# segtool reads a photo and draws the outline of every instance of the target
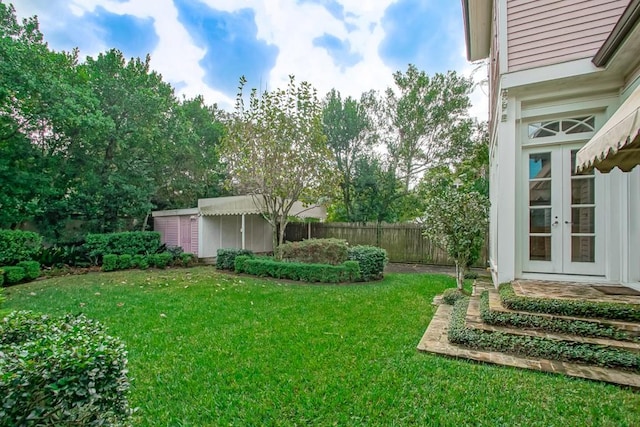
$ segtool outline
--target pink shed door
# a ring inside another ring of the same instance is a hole
[[[191,252],[191,235],[192,237],[191,228],[191,221],[189,216],[180,216],[180,245],[185,252]]]

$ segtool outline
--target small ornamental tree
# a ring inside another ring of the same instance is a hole
[[[314,206],[322,197],[334,194],[337,174],[333,168],[332,153],[327,145],[322,126],[322,105],[317,96],[316,90],[307,82],[297,83],[292,75],[286,88],[259,93],[254,88],[249,95],[249,107],[245,107],[243,89],[247,81],[241,77],[234,115],[222,144],[222,157],[228,166],[232,185],[241,193],[252,195],[255,203],[262,211],[263,217],[272,225],[274,249],[283,242],[285,229],[289,219],[289,214],[296,200]]]
[[[463,286],[464,271],[468,265],[474,261],[480,253],[484,243],[488,222],[488,214],[489,202],[486,195],[460,187],[451,185],[431,193],[426,201],[426,211],[424,215],[424,235],[446,251],[455,260],[457,286],[461,291]]]

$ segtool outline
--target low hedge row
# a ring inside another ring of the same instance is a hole
[[[278,247],[278,251],[282,260],[292,262],[319,264],[339,265],[348,260],[348,248],[346,240],[333,238],[329,238],[319,239],[314,238],[301,241],[286,243]]]
[[[367,281],[382,279],[384,269],[388,261],[386,250],[373,246],[360,245],[348,248],[348,259],[352,261],[357,261],[360,266],[361,276],[360,280]]]
[[[572,300],[551,299],[520,296],[515,293],[511,284],[505,283],[500,286],[499,290],[500,296],[503,306],[512,310],[519,311],[538,312],[543,313],[582,317],[611,319],[615,320],[640,321],[640,304],[634,304]]]
[[[134,255],[124,254],[120,255],[112,254],[107,254],[103,256],[102,269],[104,272],[129,269],[135,268],[140,269],[145,269],[152,267],[164,269],[168,266],[182,266],[186,267],[192,265],[195,261],[195,256],[190,253],[182,253],[176,256],[168,252],[148,255]]]
[[[35,261],[22,261],[13,266],[4,266],[0,268],[0,287],[3,283],[10,284],[16,284],[21,282],[34,280],[40,276],[41,271],[40,264]]]
[[[449,341],[472,349],[494,351],[540,358],[573,362],[623,369],[640,373],[640,354],[618,349],[608,348],[594,344],[570,342],[526,335],[513,335],[497,331],[486,331],[466,327],[465,322],[469,299],[465,298],[456,302],[453,308],[448,334]]]
[[[360,277],[360,268],[358,263],[354,261],[347,261],[340,265],[316,264],[277,261],[269,258],[252,258],[246,255],[242,255],[235,258],[235,262],[236,272],[248,274],[263,277],[270,277],[280,279],[300,280],[301,281],[312,282],[335,283],[357,281]]]
[[[235,268],[235,261],[236,257],[241,256],[246,256],[253,257],[254,255],[252,251],[243,249],[229,248],[221,248],[217,250],[216,259],[216,269],[223,270],[228,270],[233,271]]]
[[[507,312],[491,311],[489,303],[489,291],[483,291],[480,297],[480,314],[483,321],[488,324],[498,326],[510,326],[522,328],[542,330],[552,332],[572,334],[589,337],[606,338],[628,341],[640,341],[640,337],[635,337],[610,325],[600,323],[560,318],[552,318],[517,312]]]
[[[131,412],[128,401],[127,354],[124,345],[119,339],[109,336],[102,325],[83,316],[66,315],[60,319],[25,311],[15,311],[4,317],[0,323],[0,426],[34,426],[75,425],[80,426],[129,425]]]
[[[139,231],[135,232],[128,232],[97,234],[87,234],[84,246],[89,256],[99,258],[105,255],[110,254],[120,255],[125,254],[132,255],[142,255],[153,254],[157,252],[161,245],[160,233],[147,231]]]

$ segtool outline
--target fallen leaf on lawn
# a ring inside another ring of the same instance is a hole
[[[167,317],[166,314],[162,313],[160,315],[161,318],[166,318]]]

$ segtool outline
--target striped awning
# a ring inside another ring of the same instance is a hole
[[[576,159],[576,169],[578,173],[588,172],[594,168],[604,173],[610,172],[613,168],[617,167],[625,172],[631,171],[636,165],[640,164],[640,87],[637,87],[605,124],[583,148],[578,151]]]
[[[198,199],[198,206],[200,214],[204,216],[239,215],[248,214],[259,214],[266,211],[261,198],[248,195],[234,196],[203,199]],[[326,211],[324,207],[320,206],[306,206],[297,200],[293,205],[289,215],[304,218],[311,218],[326,219]]]

